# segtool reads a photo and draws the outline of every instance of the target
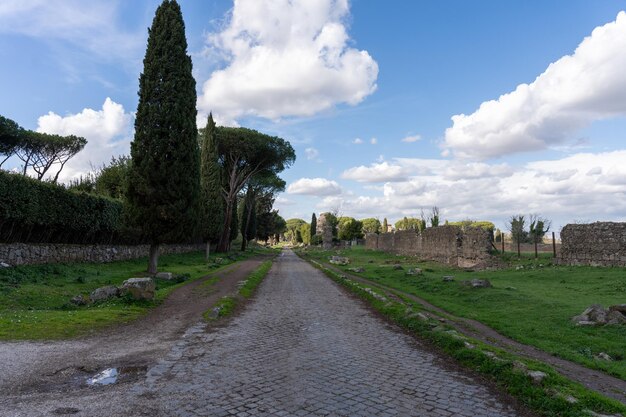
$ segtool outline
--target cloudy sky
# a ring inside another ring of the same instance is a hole
[[[515,213],[538,213],[552,219],[556,230],[571,221],[626,220],[626,12],[625,0],[511,0],[445,0],[419,1],[393,0],[181,0],[198,93],[198,121],[201,125],[211,110],[220,124],[247,126],[289,140],[297,151],[297,163],[283,175],[289,186],[276,203],[283,217],[310,219],[311,213],[335,209],[347,216],[398,219],[438,205],[445,220],[492,220],[500,227]],[[41,132],[84,135],[90,142],[65,168],[64,181],[129,151],[147,31],[159,1],[65,0],[2,0],[0,8],[0,114]]]

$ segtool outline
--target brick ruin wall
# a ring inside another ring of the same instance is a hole
[[[12,266],[34,264],[54,263],[87,262],[102,263],[147,257],[149,253],[149,245],[85,245],[63,244],[34,244],[13,243],[9,244],[0,244],[0,261]],[[184,253],[205,250],[205,244],[172,244],[160,246],[160,254]]]
[[[626,223],[606,222],[597,222],[589,224],[568,224],[561,230],[561,249],[557,260],[558,264],[567,265],[613,266],[626,266]]]
[[[451,265],[467,268],[486,266],[492,258],[491,254],[493,238],[492,233],[480,228],[468,228],[464,230],[457,226],[440,226],[433,228],[428,228],[421,232],[411,230],[379,234],[367,234],[366,239],[366,248],[399,254],[415,256]]]

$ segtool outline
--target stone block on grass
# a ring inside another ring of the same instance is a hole
[[[155,292],[156,288],[154,281],[150,278],[132,278],[123,282],[123,283],[119,291],[123,294],[129,294],[133,299],[140,300],[153,300],[155,296]]]
[[[168,280],[172,280],[174,277],[174,275],[170,272],[158,272],[155,276],[155,278],[159,279]]]
[[[103,287],[99,287],[90,294],[89,298],[92,302],[96,302],[105,300],[119,296],[119,291],[117,287],[113,286],[107,286]]]
[[[332,256],[329,261],[331,264],[338,265],[348,265],[349,263],[349,259],[345,257],[337,256]]]
[[[473,280],[468,280],[462,281],[462,284],[469,287],[474,288],[488,288],[492,287],[492,286],[489,280],[485,279],[471,279]]]

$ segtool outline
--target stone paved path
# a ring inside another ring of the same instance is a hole
[[[150,373],[164,375],[151,383],[161,399],[167,398],[167,412],[176,415],[257,416],[261,415],[430,416],[511,416],[515,414],[504,405],[495,401],[485,388],[462,375],[445,370],[435,364],[433,356],[418,347],[411,338],[392,329],[343,292],[331,281],[291,252],[285,252],[277,261],[273,270],[260,289],[255,302],[226,328],[212,334],[198,333],[176,349],[171,359]]]
[[[71,405],[87,415],[107,415],[226,416],[235,415],[239,417],[271,415],[284,416],[515,416],[517,412],[498,400],[481,384],[462,374],[442,368],[434,356],[421,348],[412,338],[399,332],[376,317],[356,300],[344,294],[331,280],[287,250],[277,259],[271,272],[261,286],[254,301],[226,326],[212,333],[205,333],[201,324],[189,330],[187,337],[178,342],[167,358],[149,371],[146,380],[134,385],[93,391],[74,404],[58,400],[36,406],[41,410]]]

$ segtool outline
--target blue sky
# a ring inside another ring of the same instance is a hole
[[[436,204],[448,220],[485,219],[503,227],[507,218],[516,213],[539,213],[553,220],[556,231],[570,221],[626,220],[626,150],[623,139],[626,128],[626,33],[626,1],[480,1],[320,0],[315,2],[278,0],[181,0],[198,89],[199,124],[210,110],[220,123],[250,127],[291,140],[299,159],[283,176],[289,185],[276,204],[283,216],[310,219],[311,213],[334,209],[356,218],[417,216]],[[80,134],[90,143],[65,169],[65,181],[107,161],[111,156],[128,152],[147,31],[159,1],[8,0],[0,4],[0,113],[25,127],[51,133]]]

